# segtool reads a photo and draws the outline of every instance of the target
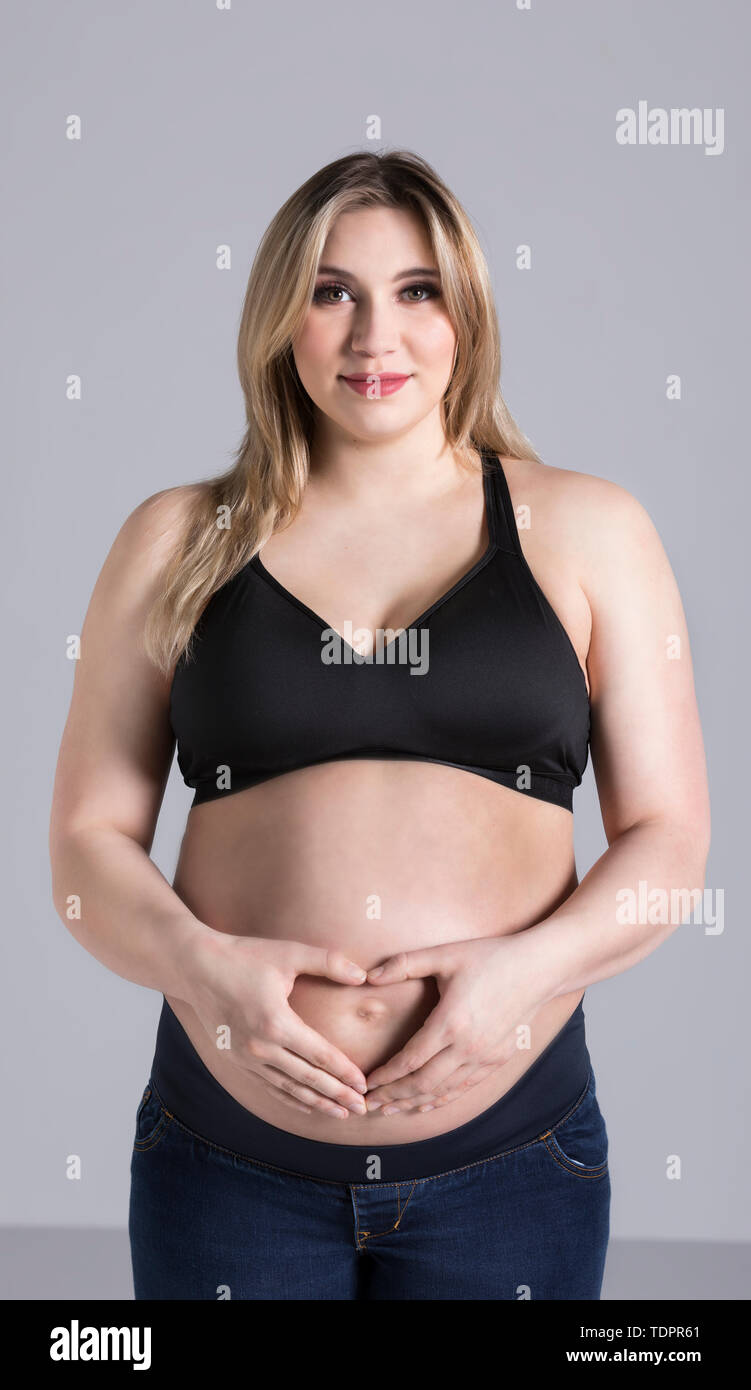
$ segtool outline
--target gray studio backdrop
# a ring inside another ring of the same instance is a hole
[[[430,160],[468,208],[490,262],[501,323],[505,392],[513,413],[547,463],[608,477],[633,492],[652,515],[673,566],[686,608],[711,781],[714,834],[707,879],[713,906],[724,893],[724,931],[688,923],[642,964],[586,992],[588,1039],[612,1146],[612,1238],[742,1243],[750,1238],[746,1013],[751,945],[742,877],[748,865],[747,453],[748,189],[739,172],[748,168],[747,11],[740,1],[569,0],[399,4],[384,0],[375,18],[346,2],[273,8],[241,0],[99,0],[6,7],[2,66],[4,343],[4,515],[3,846],[6,853],[2,1007],[3,1163],[0,1222],[15,1228],[125,1228],[134,1115],[152,1058],[160,996],[110,974],[69,936],[51,905],[47,835],[54,766],[74,678],[65,639],[80,630],[94,581],[123,519],[149,493],[224,468],[244,426],[235,366],[236,329],[251,259],[267,222],[293,189],[323,163],[358,148],[409,147]],[[170,880],[191,795],[173,765],[152,856]],[[605,848],[591,765],[574,801],[580,878]],[[702,123],[662,145],[638,143],[639,102],[650,108],[698,108]],[[617,112],[634,110],[637,143],[619,142]],[[66,1178],[67,1155],[82,1156],[82,1180]],[[81,376],[82,399],[65,398],[69,376]],[[681,1180],[666,1178],[668,1155],[681,1157]],[[231,270],[217,269],[217,247],[231,247]],[[531,269],[518,268],[519,247],[531,247]],[[82,138],[68,138],[77,115]]]

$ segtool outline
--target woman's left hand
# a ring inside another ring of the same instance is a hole
[[[450,1103],[511,1059],[528,1036],[526,1027],[549,997],[543,994],[530,945],[522,932],[500,938],[479,938],[393,955],[382,966],[368,972],[367,984],[378,985],[434,976],[441,998],[425,1022],[399,1053],[367,1076],[368,1090],[365,1098],[368,1111],[380,1108],[383,1114],[435,1108]]]

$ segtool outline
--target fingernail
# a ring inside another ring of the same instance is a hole
[[[384,1108],[382,1113],[385,1115],[399,1113],[400,1109],[398,1106],[389,1106]]]
[[[363,982],[367,977],[367,972],[361,968],[354,965],[347,967],[347,973],[350,978]]]
[[[420,1113],[427,1113],[428,1111],[432,1111],[435,1107],[431,1104],[419,1107]]]
[[[376,968],[369,971],[368,974],[369,978],[374,978],[382,974],[386,966],[381,966]]]
[[[374,1111],[382,1107],[382,1102],[378,1101],[369,1101],[366,1102],[368,1111]]]

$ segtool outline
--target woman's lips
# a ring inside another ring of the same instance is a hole
[[[370,373],[372,374],[358,374],[341,378],[349,387],[361,395],[375,399],[395,393],[410,379],[409,375]]]

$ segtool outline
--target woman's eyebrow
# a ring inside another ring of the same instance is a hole
[[[392,278],[394,282],[411,276],[418,275],[440,278],[440,272],[435,268],[417,266],[398,273]],[[339,274],[356,282],[357,278],[352,272],[333,265],[319,265],[317,274]]]

